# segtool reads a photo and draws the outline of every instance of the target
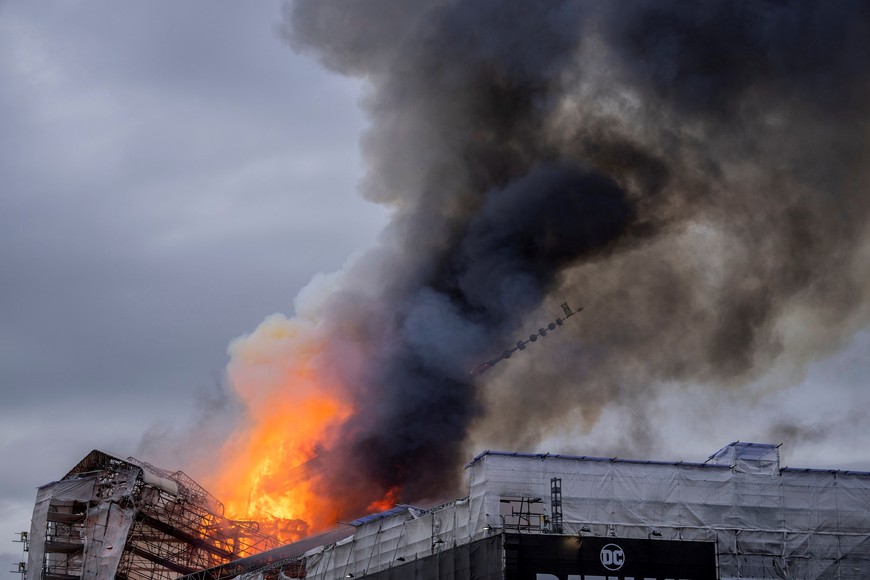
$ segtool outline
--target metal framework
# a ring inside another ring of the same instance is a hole
[[[183,472],[170,472],[131,458],[124,460],[93,450],[61,480],[40,488],[33,516],[27,580],[100,580],[113,578],[135,580],[167,580],[202,569],[217,566],[278,546],[278,540],[260,532],[257,522],[231,520],[224,517],[224,506]]]
[[[551,478],[551,506],[552,528],[552,532],[558,534],[563,533],[563,522],[564,522],[562,510],[562,493],[561,478],[553,477],[555,478]]]
[[[539,497],[517,497],[505,496],[499,499],[499,512],[503,528],[519,532],[534,530],[540,531],[546,527],[549,519],[544,511],[543,500]]]

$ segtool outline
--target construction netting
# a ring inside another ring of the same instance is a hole
[[[645,538],[716,542],[720,578],[863,579],[870,577],[870,474],[840,471],[779,469],[778,456],[772,456],[773,446],[754,446],[745,452],[733,444],[704,464],[645,462],[613,459],[485,453],[468,465],[471,494],[471,527],[508,527],[527,520],[540,521],[543,531],[552,527],[552,493],[554,477],[560,482],[563,533],[601,537]],[[516,509],[524,502],[530,509]],[[539,513],[537,520],[528,513]]]
[[[714,574],[704,573],[697,578],[744,579],[857,580],[870,579],[870,473],[780,468],[778,449],[772,445],[731,444],[702,464],[634,461],[603,458],[485,452],[468,464],[469,497],[425,510],[404,506],[356,520],[347,536],[303,552],[299,550],[288,561],[261,566],[238,563],[237,580],[368,578],[526,578],[511,571],[506,543],[498,560],[479,559],[493,568],[475,568],[474,575],[465,575],[462,551],[469,546],[493,546],[494,538],[547,537],[574,541],[573,546],[597,546],[616,541],[627,554],[630,547],[651,553],[668,549],[712,554]],[[197,579],[231,578],[223,575],[198,574]],[[589,572],[570,577],[604,578]],[[527,552],[534,553],[534,542],[527,542]],[[555,574],[543,573],[542,578],[562,577]]]
[[[470,497],[425,511],[409,507],[359,520],[354,534],[342,541],[310,550],[301,559],[306,579],[370,576],[420,560],[499,534],[559,534],[583,537],[705,542],[715,544],[719,578],[755,578],[864,580],[870,576],[870,474],[844,471],[780,469],[778,449],[771,445],[731,444],[702,464],[631,461],[612,459],[484,452],[467,466]],[[252,571],[247,578],[262,576],[261,572]]]
[[[223,506],[182,472],[168,472],[130,458],[123,460],[95,450],[83,459],[61,480],[39,488],[32,518],[26,580],[110,580],[116,578],[131,580],[170,580],[180,575],[231,562],[247,555],[278,546],[277,540],[259,532],[256,522],[234,521],[223,517]]]
[[[96,475],[57,482],[39,488],[30,530],[31,545],[28,564],[29,578],[59,579],[72,578],[112,578],[122,555],[128,533],[133,522],[134,510],[130,508],[123,508],[109,498],[102,498],[100,503],[93,502],[98,479]],[[135,481],[135,473],[127,473],[130,482]],[[123,481],[123,474],[116,474],[117,481]]]

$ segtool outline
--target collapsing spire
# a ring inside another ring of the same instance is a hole
[[[502,360],[509,359],[514,352],[525,350],[527,344],[537,341],[539,337],[546,337],[549,331],[555,330],[563,325],[564,321],[583,310],[583,307],[579,308],[576,313],[572,310],[566,301],[560,305],[565,314],[565,318],[557,317],[554,322],[549,323],[546,327],[541,327],[536,334],[531,334],[527,340],[519,340],[514,347],[507,349],[498,357],[492,359],[476,367],[470,372],[470,376],[475,377],[490,369],[496,364]]]

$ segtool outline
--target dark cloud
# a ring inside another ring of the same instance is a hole
[[[342,325],[361,329],[366,372],[349,378],[361,411],[348,423],[325,480],[336,487],[349,480],[373,486],[372,496],[399,484],[409,499],[432,496],[454,484],[444,466],[457,473],[469,442],[536,445],[570,414],[592,424],[610,403],[641,405],[668,381],[736,389],[781,368],[798,375],[813,358],[838,348],[866,323],[867,273],[860,265],[866,250],[870,205],[866,197],[869,13],[862,4],[680,2],[440,2],[423,4],[387,1],[356,3],[298,0],[287,6],[287,35],[293,48],[315,54],[327,67],[366,80],[364,107],[373,122],[362,143],[369,166],[362,193],[394,209],[394,218],[379,254],[382,290],[356,297],[352,272],[341,295],[366,305]],[[565,298],[588,307],[558,338],[520,362],[502,365],[479,386],[461,373],[511,345],[522,328],[549,319]],[[656,430],[630,407],[636,449],[647,452]],[[420,313],[440,332],[438,347]]]

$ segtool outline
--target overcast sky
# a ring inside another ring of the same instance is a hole
[[[28,528],[36,486],[58,478],[94,447],[123,456],[134,455],[144,432],[157,423],[189,422],[202,392],[214,389],[225,368],[228,341],[252,329],[270,312],[291,312],[294,295],[316,272],[337,270],[351,254],[372,244],[385,220],[385,211],[354,194],[362,170],[357,144],[365,122],[357,106],[360,86],[294,54],[276,32],[282,18],[280,1],[154,1],[135,3],[94,0],[46,4],[23,1],[0,2],[0,375],[3,393],[0,415],[0,553],[3,567],[20,559],[10,533]]]
[[[142,435],[162,425],[185,424],[222,379],[229,340],[252,330],[271,312],[292,313],[294,295],[317,273],[337,270],[353,254],[373,245],[387,218],[386,211],[363,200],[354,191],[363,172],[358,147],[366,122],[358,106],[362,89],[358,82],[340,77],[292,51],[276,32],[282,18],[280,1],[153,0],[135,3],[95,0],[47,4],[19,0],[0,1],[0,339],[0,433],[0,564],[9,566],[20,559],[11,533],[28,528],[36,487],[58,478],[94,447],[125,457],[142,449]],[[692,389],[676,388],[661,397],[657,414],[673,426],[660,432],[662,450],[654,459],[700,460],[730,440],[751,438],[754,430],[734,428],[777,420],[785,436],[793,423],[801,427],[800,445],[784,451],[793,466],[870,468],[869,438],[860,413],[870,402],[865,383],[870,370],[870,333],[859,332],[846,350],[814,366],[800,385],[768,395],[752,389],[723,395],[716,409],[692,407]],[[586,452],[626,434],[631,420],[614,408],[586,437]],[[549,451],[559,452],[560,440],[551,440]]]

